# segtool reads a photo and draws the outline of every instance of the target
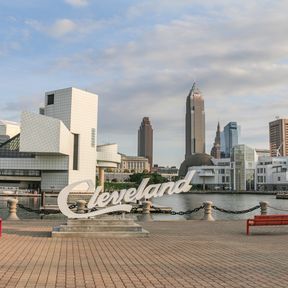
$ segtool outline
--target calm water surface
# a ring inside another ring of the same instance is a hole
[[[171,207],[175,211],[186,211],[201,206],[204,201],[212,201],[213,204],[221,208],[232,210],[244,210],[259,204],[260,201],[267,201],[271,206],[287,210],[286,212],[268,208],[268,214],[288,214],[288,200],[284,200],[276,199],[276,195],[267,195],[227,194],[175,194],[173,195],[153,199],[153,204],[158,205]],[[184,216],[176,215],[156,214],[152,214],[153,220],[172,220],[195,219],[200,219],[203,215],[203,210],[200,210],[199,212]],[[250,213],[234,215],[232,214],[228,214],[213,210],[213,217],[217,220],[229,220],[246,219],[254,215],[259,214],[259,209]],[[39,206],[40,198],[34,197],[18,197],[19,203],[20,203],[31,208],[37,209]],[[6,218],[8,214],[7,201],[10,197],[0,197],[0,217],[4,219]],[[30,213],[18,208],[17,214],[20,218],[24,219],[28,218],[39,219],[39,215],[34,213]],[[48,204],[56,204],[57,198],[47,197],[46,202]],[[45,216],[45,218],[59,218],[62,216],[50,215],[49,216]]]

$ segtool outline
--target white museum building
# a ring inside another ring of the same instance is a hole
[[[75,88],[66,88],[61,90],[50,91],[45,93],[45,103],[44,107],[40,109],[40,114],[28,112],[23,112],[21,116],[20,128],[20,132],[5,142],[0,145],[0,186],[11,186],[29,189],[40,189],[46,191],[59,191],[64,187],[74,182],[83,180],[90,179],[95,183],[97,160],[97,139],[98,95]],[[109,144],[98,147],[99,153],[99,168],[101,173],[105,167],[116,167],[121,158],[117,151],[117,144]]]

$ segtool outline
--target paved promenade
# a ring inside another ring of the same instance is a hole
[[[191,221],[151,222],[143,225],[151,234],[149,238],[111,239],[53,239],[49,237],[51,227],[56,225],[57,221],[45,220],[29,220],[15,223],[4,222],[4,232],[0,242],[0,287],[38,287],[88,287],[138,287],[216,287],[258,287],[288,287],[288,227],[251,227],[252,236],[245,236],[245,221],[219,221],[215,222]]]

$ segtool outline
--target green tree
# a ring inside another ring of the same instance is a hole
[[[144,178],[150,178],[149,182],[147,183],[152,184],[156,184],[160,183],[167,182],[167,179],[159,174],[155,172],[153,173],[146,173],[142,172],[144,173],[135,173],[129,176],[129,182],[133,182],[138,185],[141,183]]]

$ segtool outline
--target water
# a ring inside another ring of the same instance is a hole
[[[276,195],[263,195],[231,194],[176,194],[172,195],[167,195],[160,198],[153,198],[153,204],[170,207],[175,211],[186,211],[201,206],[204,201],[212,201],[213,204],[221,208],[232,210],[244,210],[252,207],[258,205],[260,201],[267,201],[272,206],[281,209],[286,209],[287,211],[281,211],[268,208],[268,214],[288,214],[288,204],[288,200],[284,200],[276,199]],[[203,215],[203,209],[194,214],[187,215],[152,214],[153,220],[172,220],[195,219],[201,219]],[[231,220],[246,219],[260,213],[259,209],[252,212],[244,214],[228,214],[213,210],[213,217],[217,220]],[[18,197],[19,202],[25,206],[35,209],[38,209],[40,204],[40,198],[36,197]],[[7,201],[10,197],[0,197],[0,217],[6,219],[8,215]],[[30,213],[18,208],[17,214],[20,218],[25,219],[30,218],[39,220],[40,216],[34,213]],[[56,204],[57,198],[55,197],[46,197],[46,204]],[[60,217],[55,215],[45,216],[45,218],[56,217]]]

